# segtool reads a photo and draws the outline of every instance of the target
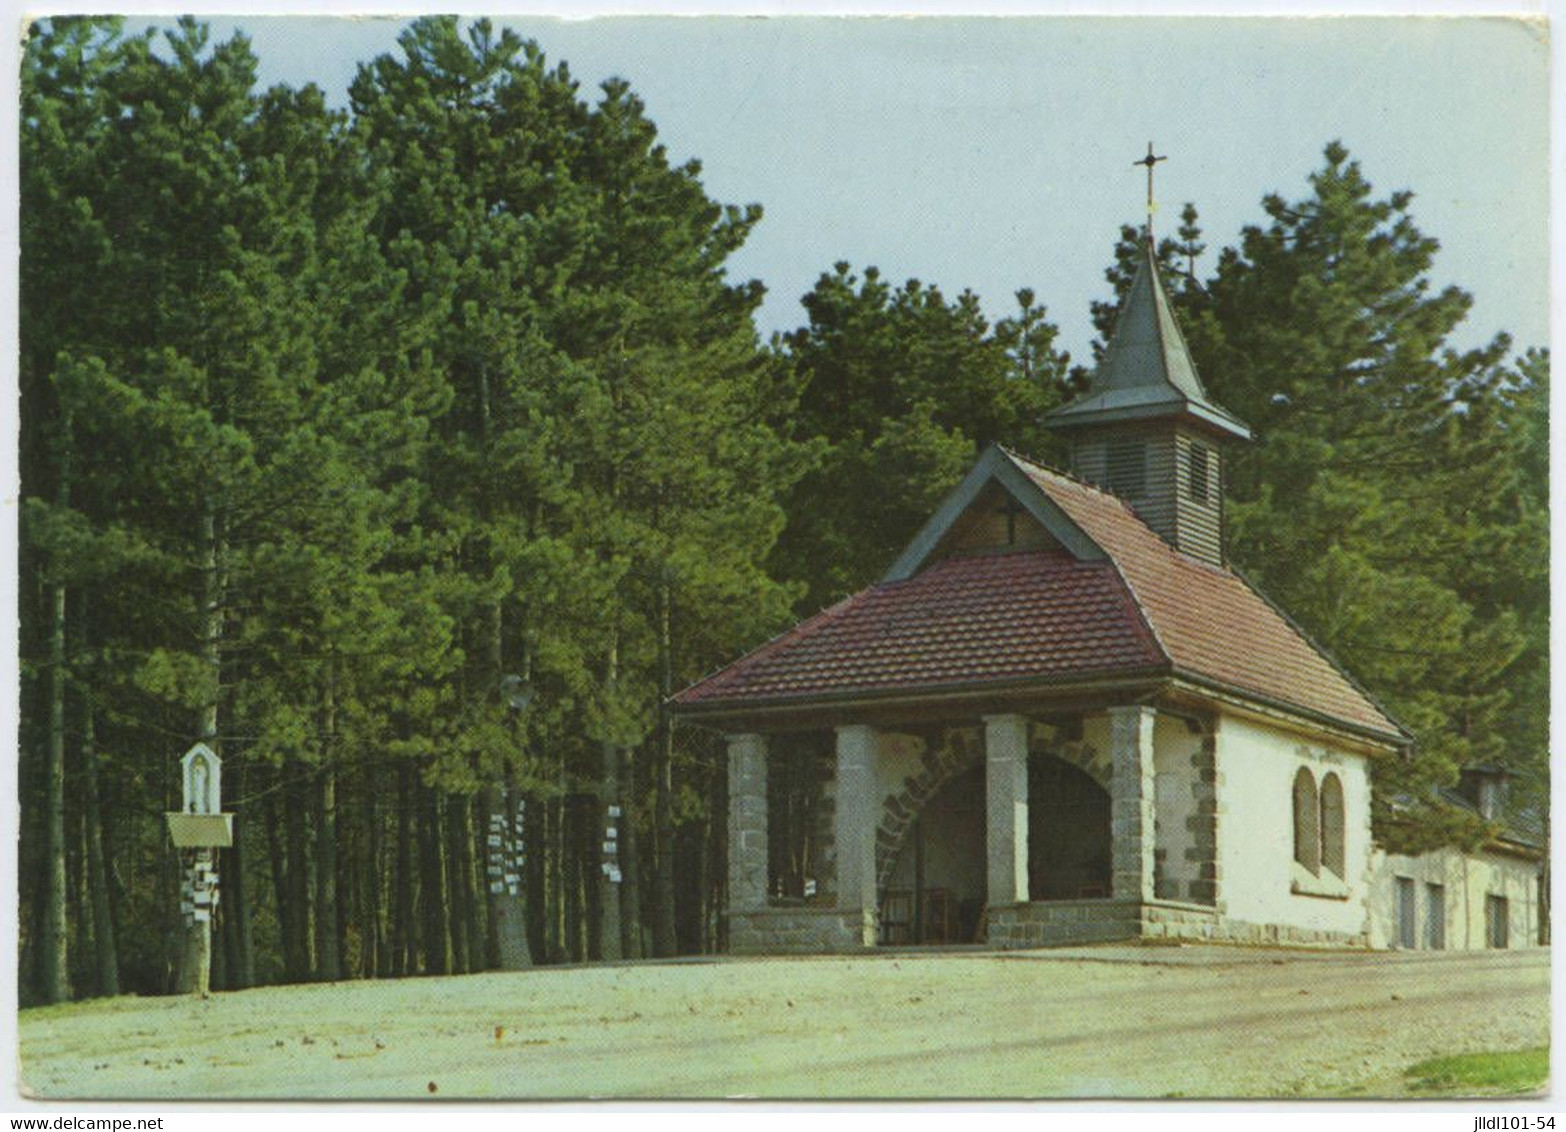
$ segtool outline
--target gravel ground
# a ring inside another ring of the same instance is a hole
[[[1065,951],[989,953],[881,953],[870,957],[695,961],[545,969],[517,973],[261,989],[195,1000],[127,998],[21,1012],[19,1026],[23,1094],[45,1098],[268,1098],[901,1097],[1280,1097],[1401,1095],[1403,1069],[1433,1055],[1539,1046],[1549,1042],[1549,951],[1414,953],[1307,952],[1219,947],[1104,947]]]

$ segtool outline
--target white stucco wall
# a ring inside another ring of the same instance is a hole
[[[1428,885],[1441,885],[1445,918],[1445,949],[1454,950],[1486,948],[1486,897],[1493,894],[1507,899],[1509,948],[1538,947],[1538,863],[1488,850],[1469,855],[1449,847],[1413,857],[1375,851],[1371,912],[1371,945],[1380,948],[1399,947],[1397,878],[1409,878],[1415,883],[1415,948],[1426,949],[1430,893]]]
[[[1371,873],[1370,789],[1367,757],[1225,714],[1218,725],[1216,751],[1218,815],[1217,822],[1220,909],[1228,918],[1255,924],[1273,924],[1358,935],[1367,930]],[[1345,874],[1341,897],[1294,893],[1292,793],[1295,776],[1301,766],[1310,767],[1319,785],[1327,772],[1336,772],[1343,786],[1345,825]]]

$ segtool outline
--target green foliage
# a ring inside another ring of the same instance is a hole
[[[351,89],[356,134],[390,185],[376,224],[416,306],[433,311],[428,349],[446,381],[445,407],[431,418],[438,442],[425,449],[423,521],[447,540],[429,561],[438,598],[465,642],[460,713],[497,719],[493,692],[502,671],[527,672],[546,700],[526,723],[531,747],[566,752],[581,738],[636,747],[653,731],[659,697],[657,592],[666,586],[680,610],[720,603],[747,614],[722,623],[677,620],[676,667],[688,680],[783,621],[790,596],[759,565],[782,523],[777,493],[798,475],[802,456],[773,427],[791,408],[778,368],[759,355],[750,317],[761,295],[756,284],[728,284],[722,265],[759,218],[759,209],[723,207],[705,197],[696,164],[671,166],[639,99],[620,81],[607,82],[596,105],[585,103],[565,66],[549,67],[536,45],[477,20],[465,33],[454,19],[414,22],[401,37],[402,58],[384,56],[362,67]],[[481,776],[501,774],[503,742],[463,743]]]
[[[1538,1093],[1547,1086],[1550,1070],[1548,1046],[1522,1050],[1489,1052],[1446,1056],[1418,1062],[1404,1071],[1410,1091],[1418,1093],[1463,1096],[1488,1095],[1522,1095]]]
[[[1230,550],[1234,561],[1372,692],[1418,740],[1415,760],[1383,760],[1376,774],[1376,831],[1392,847],[1412,850],[1445,840],[1472,843],[1477,831],[1436,800],[1434,787],[1452,784],[1461,765],[1499,762],[1534,783],[1533,801],[1541,804],[1547,745],[1547,449],[1543,443],[1548,358],[1535,351],[1510,364],[1506,337],[1464,353],[1446,343],[1469,309],[1470,298],[1455,287],[1433,291],[1427,276],[1438,243],[1415,227],[1408,191],[1380,198],[1341,144],[1332,142],[1304,200],[1265,199],[1266,224],[1245,228],[1238,247],[1221,252],[1214,276],[1201,285],[1188,270],[1201,239],[1194,208],[1187,206],[1178,240],[1161,241],[1158,254],[1170,275],[1187,269],[1173,296],[1204,382],[1216,400],[1253,426],[1258,440],[1230,454]],[[1119,291],[1128,286],[1133,233],[1126,230],[1108,278]]]
[[[990,327],[970,291],[949,302],[939,290],[912,279],[894,291],[871,266],[861,279],[840,262],[803,299],[810,323],[777,344],[801,391],[794,435],[819,446],[820,462],[796,487],[788,502],[789,523],[774,559],[778,573],[809,582],[803,608],[808,613],[872,582],[910,539],[987,443],[1002,442],[1032,452],[1052,453],[1056,442],[1041,429],[1041,416],[1062,399],[1068,358],[1052,347],[1056,332],[1028,290],[1018,291],[1019,315]]]
[[[613,789],[623,751],[636,836],[656,836],[666,881],[675,835],[707,845],[722,798],[705,744],[673,742],[664,704],[669,693],[880,574],[987,443],[1002,442],[1059,462],[1040,420],[1072,387],[1044,307],[1022,289],[1014,316],[988,324],[977,298],[835,265],[805,298],[808,324],[762,349],[752,324],[762,287],[725,274],[762,212],[709,199],[697,163],[672,164],[630,84],[612,79],[590,98],[533,43],[481,20],[419,19],[353,80],[348,113],[331,112],[315,88],[256,90],[256,61],[244,37],[214,43],[198,21],[128,38],[117,20],[59,18],[34,25],[23,58],[20,141],[22,834],[24,953],[44,890],[39,801],[55,696],[54,630],[65,628],[70,746],[94,745],[130,987],[159,990],[174,864],[158,816],[175,801],[174,756],[198,735],[219,744],[248,837],[245,870],[259,947],[311,953],[313,925],[332,927],[325,800],[333,788],[347,829],[335,875],[367,923],[387,916],[394,877],[405,919],[415,898],[409,865],[384,845],[444,836],[418,885],[422,909],[461,879],[464,801],[505,788],[547,800]],[[1265,201],[1267,217],[1199,283],[1200,229],[1194,208],[1158,250],[1199,365],[1216,399],[1256,426],[1261,442],[1232,464],[1234,557],[1417,734],[1420,758],[1379,767],[1377,828],[1397,846],[1473,842],[1487,831],[1431,793],[1467,761],[1506,764],[1529,806],[1545,804],[1548,664],[1547,355],[1446,348],[1468,299],[1425,280],[1435,245],[1412,225],[1405,192],[1377,200],[1355,164],[1334,145],[1304,202]],[[585,886],[551,878],[556,927]],[[503,702],[503,678],[524,678],[534,697],[524,714]],[[572,836],[562,800],[550,827],[558,869]],[[1128,285],[1132,245],[1122,242],[1110,282]],[[427,959],[451,941],[402,940]]]

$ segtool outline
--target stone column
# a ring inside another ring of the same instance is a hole
[[[1210,725],[1203,736],[1201,749],[1191,759],[1195,780],[1192,789],[1194,812],[1188,820],[1192,835],[1192,846],[1188,851],[1188,856],[1195,869],[1196,876],[1187,882],[1187,895],[1192,902],[1217,905],[1220,894],[1220,874],[1217,853],[1217,797],[1219,781],[1216,756],[1217,739],[1215,729]]]
[[[985,716],[986,843],[987,857],[987,900],[991,908],[1027,902],[1029,898],[1028,859],[1028,722],[1022,715],[1008,714]]]
[[[1154,898],[1154,852],[1155,814],[1153,741],[1155,710],[1144,706],[1109,708],[1112,767],[1111,793],[1112,865],[1112,894],[1115,899],[1147,902]]]
[[[878,912],[876,895],[875,836],[877,825],[877,794],[874,775],[875,730],[867,725],[843,725],[836,729],[835,835],[836,889],[838,908],[854,917],[853,925],[859,929],[865,946],[874,946],[877,941]]]
[[[728,903],[730,912],[744,912],[766,908],[768,901],[769,862],[768,857],[767,747],[765,738],[757,733],[728,735],[729,835],[729,884]]]

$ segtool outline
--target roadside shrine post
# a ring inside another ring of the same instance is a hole
[[[206,744],[198,742],[182,757],[182,811],[166,814],[170,835],[186,866],[181,903],[184,928],[176,991],[206,996],[210,988],[212,918],[218,903],[217,848],[232,846],[233,814],[221,812],[221,760]]]

